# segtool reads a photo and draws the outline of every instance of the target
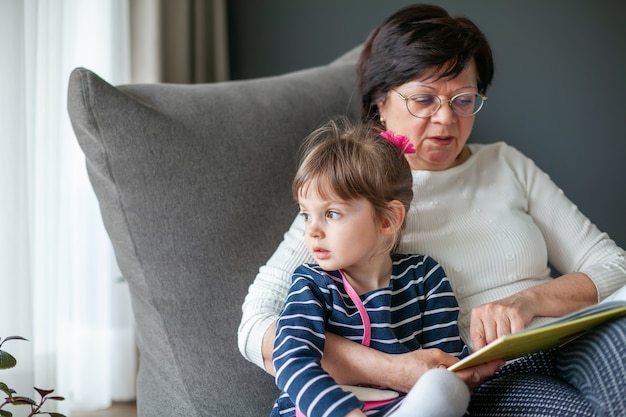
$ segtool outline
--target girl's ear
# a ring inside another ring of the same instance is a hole
[[[389,216],[383,220],[382,227],[382,232],[388,234],[395,234],[401,229],[406,215],[406,211],[404,205],[398,200],[393,200],[388,203]]]

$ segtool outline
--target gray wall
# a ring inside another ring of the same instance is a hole
[[[434,0],[451,12],[472,18],[483,30],[492,43],[496,64],[495,80],[488,93],[489,100],[477,119],[471,142],[506,141],[526,153],[556,181],[588,217],[622,246],[626,248],[626,135],[625,130],[626,106],[626,2],[619,0],[524,0],[514,1],[492,0]],[[368,32],[388,15],[412,1],[384,0],[228,0],[229,14],[232,77],[238,79],[272,75],[326,63],[363,41]]]

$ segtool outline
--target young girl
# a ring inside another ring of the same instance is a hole
[[[368,388],[339,386],[321,367],[326,330],[387,353],[403,353],[420,349],[437,349],[460,358],[468,353],[460,337],[457,325],[458,305],[442,267],[434,259],[422,255],[394,253],[413,195],[411,170],[403,153],[414,151],[407,138],[361,126],[353,126],[343,120],[331,122],[312,133],[304,143],[304,154],[294,180],[292,190],[305,222],[305,239],[307,247],[316,263],[300,265],[293,274],[291,288],[278,321],[273,356],[277,385],[283,391],[273,407],[272,416],[343,417],[368,416],[462,416],[469,402],[469,392],[465,384],[451,372],[438,368],[425,374],[406,397],[389,390],[373,391],[378,401],[363,402],[353,393]],[[436,381],[420,384],[431,377]]]

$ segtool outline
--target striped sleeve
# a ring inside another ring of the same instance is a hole
[[[330,417],[343,416],[355,408],[359,408],[363,405],[353,394],[343,391],[330,376],[321,368],[321,359],[324,348],[326,320],[328,316],[331,303],[326,295],[328,291],[314,283],[315,279],[321,280],[319,273],[305,266],[300,266],[294,274],[290,290],[284,307],[279,317],[273,354],[273,364],[276,370],[276,382],[279,388],[288,394],[292,402],[306,415],[310,417],[324,416]]]

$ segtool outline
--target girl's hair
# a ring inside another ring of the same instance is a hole
[[[301,149],[300,163],[292,185],[292,192],[295,199],[312,187],[323,198],[338,198],[347,201],[363,198],[371,203],[374,208],[376,222],[380,224],[386,220],[396,223],[393,211],[389,203],[394,200],[399,200],[407,213],[413,197],[411,169],[402,151],[380,135],[380,129],[366,125],[354,125],[343,117],[329,122],[311,133],[305,140]],[[401,228],[398,228],[388,252],[394,251],[400,240]]]
[[[459,75],[473,58],[477,69],[478,92],[484,95],[492,80],[494,71],[492,51],[486,38],[479,28],[469,19],[462,17],[451,17],[444,8],[432,5],[416,4],[399,10],[371,32],[366,40],[357,65],[360,91],[362,96],[361,109],[361,120],[367,123],[378,123],[380,116],[376,103],[394,87],[422,77],[453,78]]]

